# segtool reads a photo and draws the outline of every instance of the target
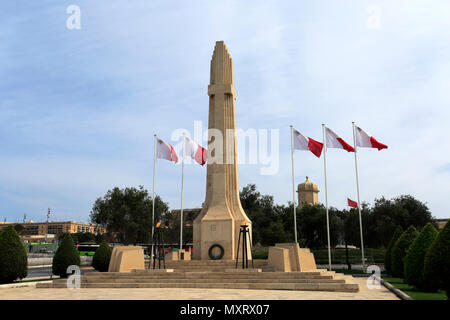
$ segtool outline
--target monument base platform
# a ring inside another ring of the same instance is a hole
[[[192,288],[237,289],[282,290],[321,291],[358,292],[360,287],[352,281],[353,277],[324,270],[317,270],[305,272],[275,272],[268,264],[268,260],[254,260],[255,269],[261,269],[261,272],[247,270],[240,268],[234,270],[237,261],[229,260],[195,260],[187,261],[179,260],[177,261],[166,261],[166,269],[173,269],[173,272],[157,272],[150,270],[139,270],[128,272],[107,272],[103,273],[97,272],[87,273],[81,277],[81,288]],[[67,279],[56,279],[51,283],[38,283],[36,288],[67,288]]]

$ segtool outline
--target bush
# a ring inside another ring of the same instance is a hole
[[[395,231],[388,245],[387,250],[385,256],[384,263],[385,269],[387,274],[392,274],[392,258],[391,260],[392,254],[392,250],[395,244],[403,232],[403,228],[400,226],[398,226]]]
[[[400,237],[395,244],[392,250],[391,262],[392,272],[392,276],[397,277],[404,278],[404,259],[406,255],[408,250],[412,243],[418,235],[418,233],[414,226],[410,226]]]
[[[255,250],[252,254],[252,258],[255,259],[268,259],[268,250]]]
[[[19,236],[14,227],[10,224],[0,235],[0,283],[8,283],[12,282],[18,278],[21,279],[26,277],[28,269],[27,258],[27,252]]]
[[[109,265],[112,252],[112,248],[108,245],[106,241],[103,241],[100,245],[95,252],[92,262],[92,266],[98,271],[103,272],[107,272],[108,270]]]
[[[53,260],[52,268],[53,274],[58,275],[63,278],[67,277],[67,268],[71,265],[75,265],[79,266],[81,262],[80,261],[80,257],[77,249],[70,234],[65,234],[62,241],[55,254]]]
[[[448,299],[450,296],[450,224],[449,221],[439,233],[427,252],[425,259],[424,276],[425,280],[432,290],[443,289],[446,291]]]
[[[404,270],[405,282],[418,288],[422,291],[427,291],[428,287],[424,279],[424,263],[426,254],[436,237],[438,232],[434,226],[429,222],[423,229],[419,235],[414,241],[411,245],[408,251],[404,261]]]

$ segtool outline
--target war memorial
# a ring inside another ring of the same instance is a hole
[[[278,243],[269,248],[268,260],[253,260],[251,251],[252,241],[252,224],[242,208],[239,196],[239,188],[236,137],[225,133],[235,130],[236,126],[235,102],[236,96],[234,85],[233,62],[224,41],[217,41],[211,61],[210,83],[208,87],[209,105],[209,129],[215,129],[221,132],[223,139],[222,147],[214,149],[214,154],[208,157],[205,200],[202,210],[194,222],[193,229],[194,248],[192,258],[188,252],[183,252],[183,259],[179,253],[165,257],[164,266],[159,265],[146,267],[144,261],[144,253],[142,247],[114,247],[108,272],[93,272],[81,276],[81,288],[190,288],[285,290],[316,291],[359,292],[359,286],[352,277],[317,268],[313,254],[307,249],[299,247],[298,243]],[[67,288],[67,279],[56,279],[51,282],[37,284],[37,288]]]

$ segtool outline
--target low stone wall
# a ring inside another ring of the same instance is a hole
[[[52,265],[53,257],[44,257],[38,258],[28,257],[28,266]],[[80,256],[81,264],[81,265],[90,264],[92,263],[92,256]]]

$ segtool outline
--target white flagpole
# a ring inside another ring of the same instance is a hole
[[[357,151],[356,140],[355,123],[353,122],[352,121],[353,129],[354,150],[355,162],[356,181],[357,187],[358,206],[359,216],[360,232],[361,242],[361,246],[362,260],[363,270],[365,270],[365,258],[364,254],[363,233],[362,224],[361,207],[360,200],[359,183],[359,179],[357,161]]]
[[[327,181],[326,160],[326,155],[327,149],[325,133],[325,126],[326,125],[322,124],[323,131],[323,135],[324,153],[323,151],[324,157],[324,167],[325,187],[326,208],[327,232],[328,248],[328,250],[329,270],[331,271],[331,257],[330,240],[329,219],[328,202]]]
[[[153,258],[154,248],[154,237],[155,217],[155,181],[156,161],[156,134],[154,134],[154,154],[153,173],[153,177],[152,206],[152,242],[151,251],[150,258],[151,256],[151,261],[153,261],[154,257]]]
[[[183,136],[182,155],[182,172],[181,191],[181,203],[180,222],[180,252],[182,248],[183,230],[183,196],[184,176],[184,164],[185,144],[185,135],[183,132]]]
[[[293,133],[293,126],[291,125],[291,152],[292,172],[292,177],[293,197],[293,204],[294,224],[294,229],[295,243],[298,243],[297,238],[297,230],[296,215],[296,211],[295,192],[295,187],[294,168],[294,152]]]

